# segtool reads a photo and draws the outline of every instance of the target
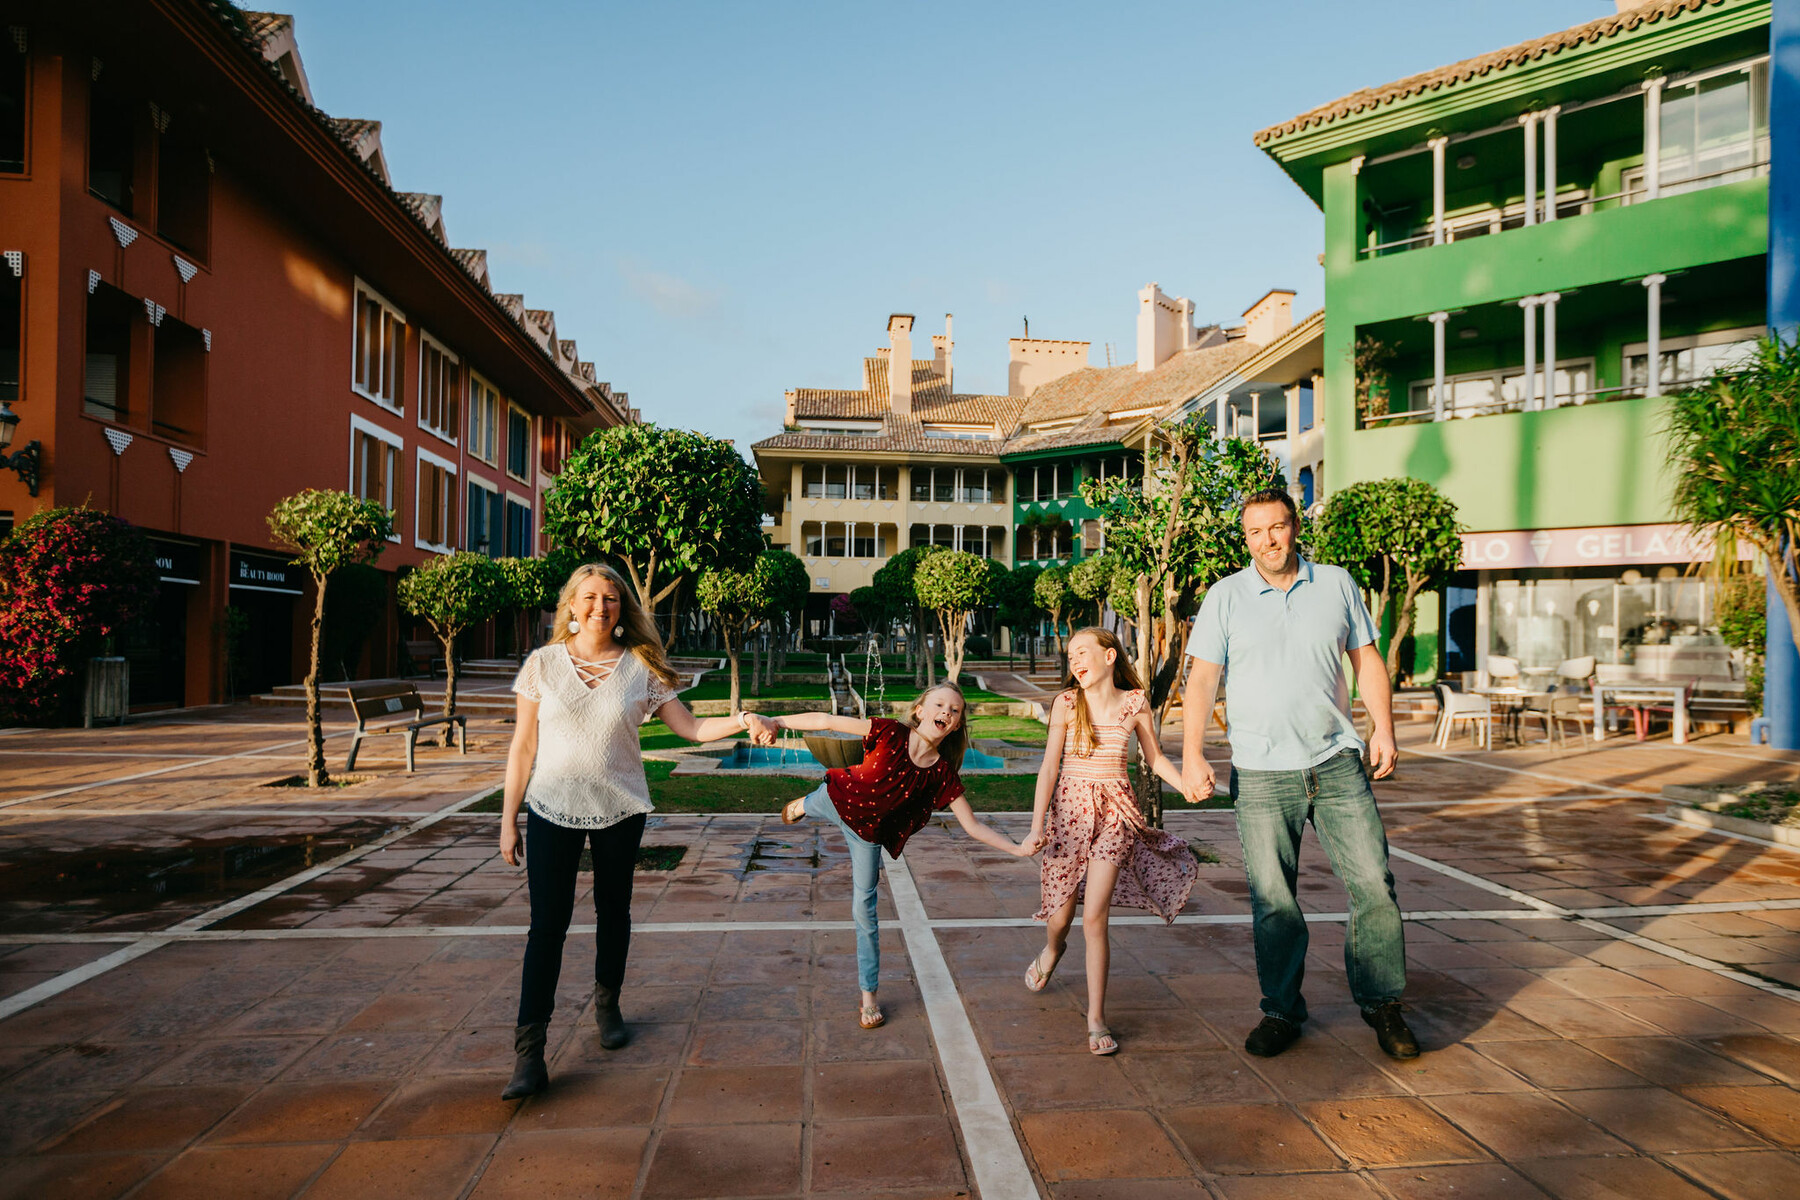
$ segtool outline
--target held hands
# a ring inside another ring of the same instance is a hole
[[[1031,831],[1014,852],[1018,857],[1030,857],[1035,855],[1047,845],[1049,838],[1041,826],[1034,825]]]
[[[761,746],[771,746],[776,744],[781,727],[776,721],[758,714],[745,712],[744,717],[745,725],[753,744]]]
[[[1184,799],[1190,804],[1200,804],[1212,798],[1215,789],[1216,777],[1214,770],[1202,755],[1197,755],[1183,764],[1181,789]]]

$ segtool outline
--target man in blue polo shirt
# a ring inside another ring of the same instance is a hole
[[[1299,847],[1309,817],[1350,900],[1345,958],[1351,993],[1386,1054],[1403,1060],[1416,1057],[1420,1049],[1402,1014],[1405,979],[1404,941],[1385,835],[1362,759],[1365,746],[1355,727],[1342,659],[1349,655],[1374,731],[1367,747],[1375,779],[1391,774],[1397,755],[1392,722],[1390,685],[1370,615],[1352,578],[1340,568],[1307,562],[1293,550],[1299,518],[1288,492],[1272,488],[1249,496],[1240,515],[1253,563],[1208,589],[1186,649],[1193,660],[1184,696],[1184,792],[1191,797],[1212,795],[1213,773],[1202,753],[1203,731],[1222,681],[1225,685],[1235,809],[1252,900],[1254,941],[1264,1018],[1245,1041],[1247,1051],[1265,1057],[1281,1053],[1298,1038],[1308,1013],[1301,989],[1309,933],[1295,894]]]

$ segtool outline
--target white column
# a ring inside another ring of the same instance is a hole
[[[1433,203],[1432,245],[1442,245],[1445,240],[1444,218],[1445,206],[1445,155],[1448,137],[1440,136],[1428,140],[1432,153]]]
[[[1661,288],[1667,277],[1659,273],[1647,276],[1641,281],[1647,292],[1646,326],[1647,330],[1647,381],[1645,395],[1649,397],[1661,396],[1660,362],[1661,322],[1660,318]]]
[[[1524,378],[1525,392],[1522,403],[1522,410],[1528,411],[1537,407],[1537,329],[1536,312],[1539,301],[1539,296],[1527,296],[1518,301],[1524,315]]]
[[[1552,106],[1543,113],[1544,133],[1544,186],[1545,206],[1543,219],[1547,222],[1556,220],[1557,164],[1557,117],[1561,106]]]
[[[1519,119],[1524,128],[1525,162],[1525,185],[1524,225],[1530,226],[1536,224],[1537,192],[1537,124],[1539,115],[1536,111],[1522,115]]]
[[[1648,80],[1643,85],[1646,97],[1644,140],[1644,180],[1647,200],[1660,197],[1660,124],[1662,95],[1666,80],[1659,76]]]
[[[1543,310],[1543,349],[1545,385],[1543,391],[1544,400],[1542,408],[1555,408],[1560,402],[1557,392],[1556,375],[1556,314],[1560,293],[1545,293],[1541,298]]]
[[[1449,314],[1446,310],[1430,313],[1428,319],[1433,325],[1434,377],[1433,405],[1434,421],[1445,420],[1446,404],[1446,327]],[[1315,394],[1315,406],[1318,401]]]

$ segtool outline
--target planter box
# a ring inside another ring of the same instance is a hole
[[[129,662],[123,657],[96,657],[88,660],[88,664],[83,705],[84,728],[92,728],[100,720],[122,725],[127,715],[129,703]]]
[[[1728,816],[1718,813],[1677,804],[1669,807],[1666,815],[1682,823],[1699,828],[1740,834],[1800,849],[1800,827],[1773,824]]]

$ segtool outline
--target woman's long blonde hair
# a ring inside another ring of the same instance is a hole
[[[955,681],[945,680],[925,690],[913,702],[909,716],[909,724],[916,729],[920,719],[920,711],[927,698],[937,690],[949,690],[954,692],[963,705],[958,724],[938,745],[939,759],[948,760],[953,771],[960,772],[967,747],[967,700],[959,684]]]
[[[613,635],[615,641],[638,657],[651,674],[665,685],[674,688],[680,686],[680,678],[667,660],[659,631],[639,603],[636,594],[617,570],[603,563],[588,563],[576,568],[561,589],[556,606],[555,624],[549,645],[567,642],[574,636],[569,627],[574,599],[582,582],[594,576],[602,577],[614,584],[620,599],[620,621]]]
[[[1102,651],[1111,650],[1115,652],[1112,684],[1122,692],[1141,689],[1142,685],[1126,654],[1122,642],[1113,631],[1097,626],[1089,626],[1079,630],[1069,638],[1068,644],[1072,644],[1076,637],[1087,636],[1094,638]],[[1099,748],[1099,738],[1094,728],[1083,689],[1070,672],[1065,679],[1064,686],[1074,691],[1075,739],[1076,754],[1082,757],[1090,756]]]

